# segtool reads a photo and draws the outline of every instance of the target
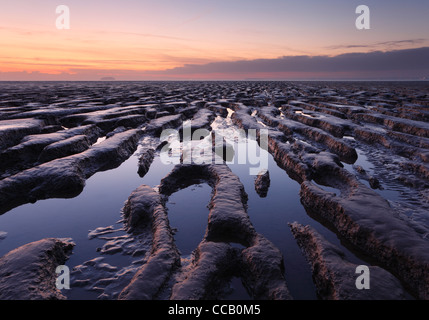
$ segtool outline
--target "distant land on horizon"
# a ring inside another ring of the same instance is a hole
[[[102,78],[98,80],[0,80],[0,83],[15,82],[84,82],[429,82],[429,78],[421,79],[361,79],[278,79],[260,78],[238,79],[165,79],[143,80],[134,80],[110,78]]]

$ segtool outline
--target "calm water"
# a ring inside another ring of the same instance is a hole
[[[157,156],[148,173],[143,179],[137,175],[137,168],[139,149],[137,152],[119,167],[110,171],[100,172],[88,179],[84,190],[78,197],[71,199],[49,199],[15,208],[0,217],[0,231],[7,232],[6,238],[0,241],[0,256],[21,245],[47,237],[72,238],[76,244],[73,254],[67,264],[70,268],[101,255],[96,250],[105,243],[99,239],[88,240],[88,232],[97,228],[113,225],[120,228],[121,208],[132,191],[142,184],[156,187],[171,170],[174,165],[164,165]],[[256,230],[270,240],[280,249],[284,256],[286,280],[291,293],[295,299],[316,299],[315,289],[312,281],[310,268],[291,233],[287,223],[296,221],[305,225],[310,224],[333,243],[341,247],[352,262],[361,262],[355,256],[342,246],[336,235],[308,216],[300,202],[299,195],[300,185],[288,177],[285,171],[277,167],[272,157],[263,150],[259,150],[262,156],[267,156],[271,182],[267,197],[262,198],[256,193],[254,185],[255,176],[249,174],[250,164],[237,164],[235,159],[228,163],[231,169],[241,180],[249,197],[248,202],[248,213]],[[189,256],[203,238],[207,224],[208,212],[207,206],[210,200],[212,189],[206,184],[189,186],[170,196],[167,206],[171,226],[175,229],[176,243],[183,257]],[[247,294],[237,278],[233,280],[230,287],[234,288],[228,299],[248,299]],[[109,263],[120,267],[130,263],[130,257],[119,254],[106,257]],[[96,295],[86,294],[79,288],[75,294],[70,294],[71,298],[80,299],[96,298]],[[255,141],[247,140],[248,145],[257,145]],[[229,123],[218,123],[218,127]]]

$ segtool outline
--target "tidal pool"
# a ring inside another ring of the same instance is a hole
[[[100,227],[112,226],[116,229],[115,236],[123,234],[121,219],[121,210],[129,195],[142,183],[156,188],[162,179],[171,171],[175,165],[163,163],[158,154],[150,167],[149,172],[141,179],[137,173],[138,156],[141,151],[140,147],[133,155],[118,168],[96,174],[87,180],[85,188],[80,195],[72,199],[51,199],[21,206],[0,216],[0,230],[7,233],[7,237],[0,241],[0,256],[26,243],[48,237],[72,238],[76,245],[67,265],[72,268],[94,258],[103,256],[110,265],[122,267],[132,264],[132,257],[120,253],[109,255],[101,255],[98,250],[106,241],[97,238],[89,239],[88,232]],[[233,173],[239,177],[248,195],[248,214],[256,230],[270,240],[282,252],[284,259],[286,282],[294,299],[317,299],[309,265],[303,256],[287,224],[296,221],[304,225],[310,224],[330,241],[343,249],[348,259],[354,262],[361,261],[343,246],[335,234],[309,216],[301,204],[299,196],[300,185],[289,177],[286,172],[278,167],[271,155],[259,147],[255,140],[238,136],[238,130],[225,119],[217,118],[216,129],[230,129],[227,141],[233,145],[238,141],[246,144],[248,148],[255,148],[260,156],[267,160],[266,167],[270,174],[270,186],[266,197],[260,198],[255,189],[255,176],[249,174],[249,170],[254,164],[238,164],[236,157],[227,163]],[[204,236],[209,211],[207,207],[211,196],[211,187],[206,184],[197,184],[172,194],[166,204],[171,227],[174,228],[176,244],[184,258],[188,258]],[[226,299],[248,299],[249,297],[238,278],[233,278]],[[73,288],[66,293],[69,299],[96,299],[98,294],[79,288]]]

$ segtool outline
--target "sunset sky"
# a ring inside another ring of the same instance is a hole
[[[49,0],[0,0],[0,80],[98,80],[104,77],[113,77],[117,80],[225,79],[358,79],[363,78],[421,79],[429,76],[429,1],[415,0],[401,1],[305,0],[299,1],[277,0],[159,0],[155,1],[135,0],[118,1],[104,0],[65,0],[61,2]],[[371,10],[371,30],[356,30],[356,6],[366,4]],[[57,30],[55,23],[58,16],[55,9],[59,5],[67,5],[70,9],[71,30]]]

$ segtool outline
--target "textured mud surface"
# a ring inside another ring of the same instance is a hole
[[[58,265],[64,265],[68,257],[72,250],[74,243],[66,239],[54,239],[50,238],[30,243],[11,251],[0,259],[0,300],[53,300],[66,299],[55,286],[56,280],[56,275],[55,271]]]
[[[314,280],[316,284],[318,296],[322,299],[331,300],[400,300],[405,298],[405,292],[399,281],[389,273],[377,266],[372,266],[368,268],[371,276],[370,280],[377,284],[372,290],[356,290],[356,284],[353,276],[356,272],[358,266],[348,261],[344,257],[344,253],[337,247],[331,244],[313,229],[308,226],[305,227],[297,223],[290,224],[293,233],[299,244],[312,266]]]
[[[309,264],[319,299],[429,299],[429,88],[425,83],[288,83],[289,82],[2,83],[0,93],[0,215],[12,214],[13,208],[53,198],[77,198],[93,175],[116,169],[133,156],[139,156],[134,174],[141,178],[159,169],[160,152],[168,150],[170,142],[162,141],[160,135],[165,129],[177,129],[177,132],[207,132],[200,137],[209,140],[221,120],[235,130],[257,129],[262,148],[266,148],[275,161],[300,188],[298,198],[308,215],[320,230],[293,221],[284,221],[284,233],[292,233]],[[217,161],[211,164],[176,163],[155,187],[143,183],[122,200],[122,210],[117,212],[117,226],[100,226],[88,231],[88,240],[102,243],[92,258],[72,267],[71,289],[94,292],[99,299],[227,299],[232,279],[239,279],[251,299],[293,299],[286,280],[287,258],[266,235],[259,232],[248,213],[248,193],[240,179],[226,163],[234,158],[234,149],[225,132],[222,147],[213,148]],[[0,259],[0,299],[62,299],[68,294],[55,290],[55,266],[65,263],[73,246],[76,251],[80,244],[49,236],[12,250]],[[167,204],[170,196],[193,185],[207,184],[211,190],[205,234],[190,256],[183,256],[176,244],[175,229],[170,226]],[[356,264],[345,258],[343,251],[350,252],[370,267],[374,290],[359,291],[354,284]],[[265,199],[273,190],[271,168],[260,171],[253,179],[257,196]],[[320,227],[333,232],[340,240],[342,248],[332,244],[317,231],[321,231]],[[0,244],[12,235],[0,225]],[[268,132],[268,146],[262,146],[261,128]]]

